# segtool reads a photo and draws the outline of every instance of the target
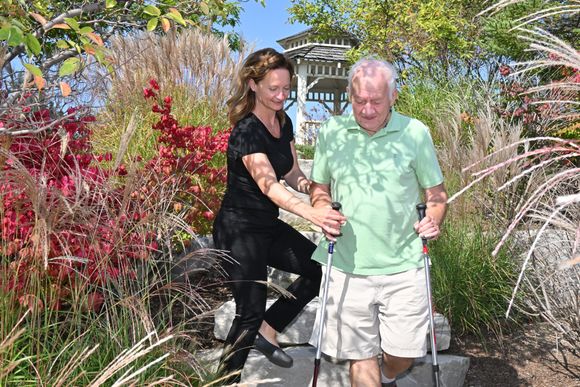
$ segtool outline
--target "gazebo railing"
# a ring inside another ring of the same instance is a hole
[[[297,143],[305,145],[314,145],[320,127],[323,121],[309,120],[305,120],[307,121],[303,121],[301,126],[299,136],[297,136]]]

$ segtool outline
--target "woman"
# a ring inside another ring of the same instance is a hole
[[[340,213],[329,208],[313,208],[295,196],[279,182],[283,178],[288,185],[297,191],[308,194],[310,183],[298,166],[291,120],[282,109],[291,89],[291,80],[294,74],[293,66],[285,56],[270,48],[250,53],[239,72],[235,92],[228,102],[230,122],[234,126],[228,143],[227,158],[228,172],[227,189],[219,212],[214,223],[213,236],[216,248],[228,251],[235,262],[224,263],[236,304],[236,315],[226,340],[221,370],[228,373],[242,370],[252,344],[273,363],[282,367],[292,367],[293,360],[278,345],[275,335],[287,326],[310,300],[318,294],[321,276],[320,266],[310,258],[315,248],[314,244],[290,226],[278,219],[280,207],[321,227],[326,235],[338,235],[340,226],[346,220]],[[294,297],[281,297],[266,312],[267,266],[301,275],[287,289]],[[231,382],[239,382],[241,372],[231,378]]]

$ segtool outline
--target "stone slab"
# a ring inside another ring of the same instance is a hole
[[[319,297],[312,300],[278,337],[279,343],[283,345],[298,345],[307,344],[311,336],[312,330],[314,326],[317,311],[319,308]],[[214,328],[214,336],[219,340],[225,340],[234,317],[235,311],[235,302],[231,299],[215,311]],[[443,351],[449,349],[451,338],[451,330],[448,320],[440,314],[436,313],[435,318],[436,342],[438,351]],[[268,298],[267,308],[276,300]],[[430,339],[427,337],[428,348],[430,351]]]
[[[242,385],[248,387],[262,386],[275,387],[301,387],[310,386],[312,382],[314,362],[316,351],[314,347],[308,346],[286,348],[287,353],[294,358],[294,366],[288,369],[278,367],[269,362],[262,354],[254,350],[251,351],[242,374]],[[438,355],[438,362],[440,369],[440,387],[462,387],[469,367],[469,358],[452,355]],[[350,386],[348,361],[335,361],[324,356],[321,360],[318,387],[335,387]],[[433,385],[433,372],[431,355],[416,360],[412,368],[397,380],[398,387],[425,387]],[[203,362],[216,365],[221,351],[205,352],[200,358]]]
[[[311,301],[277,338],[279,343],[283,345],[291,344],[295,345],[308,344],[314,324],[317,310],[319,306],[318,297]],[[231,299],[215,311],[214,328],[214,336],[219,340],[225,340],[231,326],[235,312],[235,302]],[[267,299],[267,308],[275,302],[275,299]]]

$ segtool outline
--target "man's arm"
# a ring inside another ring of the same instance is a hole
[[[331,203],[332,201],[330,191],[330,185],[326,184],[322,184],[311,182],[310,191],[310,199],[312,206],[316,208],[323,207],[331,207]]]
[[[425,218],[420,222],[415,222],[415,231],[422,237],[429,239],[436,239],[440,233],[440,227],[445,217],[447,206],[447,194],[443,183],[425,190],[425,196],[427,208]]]

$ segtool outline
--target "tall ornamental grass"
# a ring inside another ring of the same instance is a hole
[[[549,7],[540,12],[518,20],[513,32],[529,44],[529,50],[535,54],[535,59],[525,62],[512,64],[515,71],[510,76],[536,79],[539,72],[550,72],[557,75],[555,81],[521,91],[522,95],[533,96],[531,103],[548,107],[554,114],[551,120],[543,121],[546,126],[540,133],[562,133],[562,128],[567,128],[564,138],[545,136],[523,139],[496,150],[477,162],[465,167],[462,171],[471,173],[472,177],[466,186],[448,200],[452,202],[466,192],[507,167],[515,167],[516,171],[506,182],[496,187],[497,195],[516,186],[525,187],[520,190],[520,200],[514,203],[513,214],[504,234],[491,253],[496,257],[510,240],[519,239],[518,230],[528,230],[530,237],[524,242],[527,251],[518,263],[521,267],[505,316],[510,316],[515,300],[522,295],[529,309],[553,326],[562,346],[576,352],[580,341],[580,316],[578,312],[578,295],[580,291],[580,141],[574,133],[578,126],[578,97],[580,90],[580,54],[573,46],[544,30],[530,27],[530,21],[539,20],[549,23],[549,15],[554,13],[576,15],[580,12],[580,5],[574,3],[569,5]],[[498,3],[491,9],[498,10],[517,1],[504,0]],[[505,155],[498,160],[493,160],[500,152]]]
[[[95,148],[101,152],[115,152],[119,147],[125,128],[134,127],[125,157],[132,159],[148,159],[155,153],[156,135],[149,130],[156,118],[151,113],[150,107],[143,99],[143,89],[150,79],[155,79],[165,94],[173,97],[173,114],[184,125],[212,127],[216,131],[230,128],[227,116],[226,102],[230,95],[233,80],[249,48],[243,45],[237,53],[230,49],[227,38],[221,39],[197,29],[189,29],[178,33],[171,31],[167,34],[162,35],[147,33],[125,35],[112,38],[110,51],[115,65],[111,77],[100,74],[93,74],[95,88],[93,92],[104,102],[104,108],[98,113],[94,136]]]
[[[184,203],[184,191],[194,186],[198,174],[205,174],[215,185],[219,176],[209,164],[213,156],[223,150],[224,137],[212,136],[210,127],[181,127],[171,115],[171,96],[156,100],[157,83],[151,82],[148,95],[157,101],[155,111],[163,117],[154,127],[160,132],[157,154],[144,165],[140,162],[124,163],[122,150],[114,155],[97,153],[92,146],[90,124],[95,120],[83,109],[70,109],[66,118],[56,117],[48,108],[34,106],[16,120],[7,115],[0,118],[4,125],[46,126],[53,129],[14,138],[8,150],[0,150],[2,158],[0,202],[0,362],[0,385],[117,385],[128,384],[199,385],[214,378],[192,355],[199,345],[200,320],[212,311],[195,283],[212,267],[213,274],[204,281],[221,278],[214,267],[226,256],[205,249],[185,256],[193,273],[181,273],[177,252],[184,234],[192,244],[198,237],[188,217],[194,209],[202,220],[207,207],[196,206],[196,189],[187,192],[189,203]],[[184,136],[189,141],[179,142]]]
[[[500,339],[503,328],[507,325],[504,316],[517,276],[517,261],[513,259],[518,253],[516,246],[494,257],[491,253],[497,241],[497,233],[486,231],[471,222],[458,222],[447,222],[440,239],[431,243],[430,254],[433,264],[432,268],[433,294],[435,309],[448,317],[455,335],[474,334],[483,338],[488,332],[492,332]],[[521,314],[515,316],[514,320],[522,318]]]

